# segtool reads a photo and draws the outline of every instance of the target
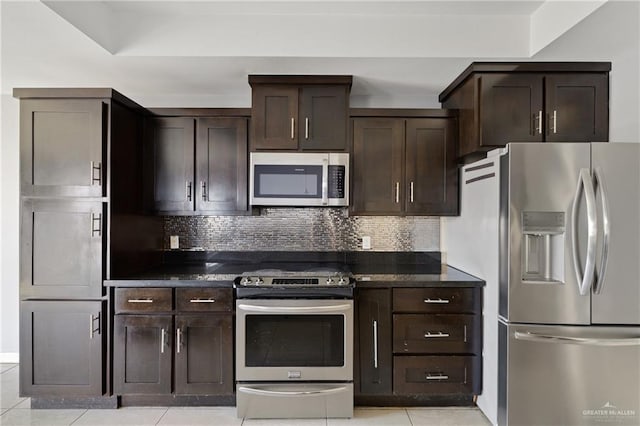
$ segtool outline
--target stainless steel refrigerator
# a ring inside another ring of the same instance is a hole
[[[487,209],[497,214],[497,282],[487,282],[487,291],[497,290],[497,312],[485,314],[484,322],[497,333],[497,347],[484,349],[484,358],[498,354],[496,394],[482,403],[489,407],[495,403],[493,421],[501,425],[599,425],[606,423],[638,425],[640,421],[640,144],[630,143],[514,143],[490,160],[495,168],[493,183],[488,185],[497,193],[497,209]],[[491,175],[471,164],[463,170],[463,186],[474,179],[465,179],[464,172],[468,170]],[[466,261],[459,258],[451,265],[464,268]],[[474,206],[465,204],[463,198],[461,208],[474,212]],[[480,219],[477,226],[493,222]],[[452,228],[455,243],[456,228],[455,224]]]

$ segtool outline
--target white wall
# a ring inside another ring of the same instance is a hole
[[[640,3],[635,1],[612,1],[606,4],[537,54],[531,59],[538,61],[612,61],[612,67],[610,75],[610,141],[621,142],[640,142]]]

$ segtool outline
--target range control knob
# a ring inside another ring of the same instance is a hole
[[[241,281],[241,285],[250,285],[252,282],[251,278],[249,277],[244,277]]]
[[[334,282],[334,281],[333,277],[328,277],[326,281],[326,284],[329,285],[333,284]]]
[[[339,279],[338,284],[340,285],[344,285],[348,283],[347,279],[343,276],[340,276]]]
[[[255,281],[255,285],[259,285],[264,283],[264,281],[261,277],[257,277]]]

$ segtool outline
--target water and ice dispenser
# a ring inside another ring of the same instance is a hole
[[[565,217],[564,212],[538,212],[524,211],[522,215],[523,248],[522,253],[522,283],[559,284],[564,283]]]

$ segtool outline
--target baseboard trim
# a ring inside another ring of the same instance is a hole
[[[19,363],[19,353],[0,353],[0,363]]]

